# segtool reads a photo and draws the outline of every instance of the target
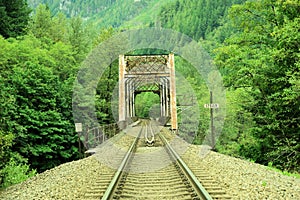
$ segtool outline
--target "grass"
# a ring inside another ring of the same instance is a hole
[[[295,173],[289,172],[285,170],[281,170],[275,167],[274,167],[272,162],[269,162],[267,168],[270,170],[275,171],[282,174],[286,176],[294,177],[298,179],[300,179],[300,175],[299,173]]]

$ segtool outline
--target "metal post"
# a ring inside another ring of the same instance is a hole
[[[128,118],[132,116],[132,100],[131,87],[130,82],[129,80],[127,89],[128,93],[127,92],[126,96],[128,99],[127,108],[128,112],[126,117]]]
[[[130,93],[129,84],[130,80],[128,79],[126,80],[125,81],[125,102],[126,106],[125,106],[126,108],[126,112],[125,117],[126,119],[129,115],[130,117],[130,105],[129,107],[130,103]]]
[[[135,117],[135,95],[133,87],[131,93],[132,91],[132,116]]]
[[[164,116],[163,115],[163,82],[160,86],[160,112],[161,110],[160,114],[161,112],[160,117]]]
[[[102,130],[102,143],[104,143],[105,139],[105,130]]]
[[[211,126],[211,133],[212,147],[213,151],[215,148],[215,139],[214,126],[213,111],[213,110],[212,106],[210,106],[210,110]],[[213,103],[213,94],[211,90],[210,92],[210,105],[212,105]]]
[[[98,140],[97,142],[99,134],[98,131],[99,133],[99,129],[97,128],[98,129],[94,129],[93,132],[93,138],[94,144],[93,142],[92,148],[96,147]],[[100,137],[99,140],[100,142]]]
[[[80,136],[80,132],[78,132],[78,139],[79,153],[79,158],[82,158],[82,152],[81,143]]]
[[[130,117],[134,117],[134,98],[133,87],[130,81],[130,91],[129,89],[130,95]]]
[[[170,116],[170,106],[171,108],[170,101],[170,97],[169,99],[170,95],[170,88],[169,79],[166,79],[165,82],[165,116]]]
[[[163,91],[163,96],[162,109],[163,113],[162,111],[162,116],[165,117],[166,115],[166,87],[164,79],[163,81],[162,89]]]
[[[88,148],[89,150],[89,134],[90,132],[88,127],[87,130],[84,136],[85,140],[84,138],[84,144],[87,150]]]
[[[169,62],[168,62],[170,69],[170,103],[171,121],[171,126],[172,130],[177,130],[177,115],[176,98],[176,92],[175,75],[175,69],[174,58],[174,54],[169,54]]]
[[[79,153],[79,157],[82,158],[82,152],[81,143],[80,136],[83,130],[82,129],[82,123],[75,123],[75,131],[77,132],[78,136],[78,143]]]
[[[124,123],[126,119],[126,110],[125,93],[125,64],[126,66],[125,61],[125,57],[124,55],[120,55],[119,58],[119,120],[121,127],[121,129],[125,128],[124,125],[125,125]]]

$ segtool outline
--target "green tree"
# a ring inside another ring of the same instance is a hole
[[[96,103],[97,112],[98,120],[99,120],[101,124],[106,123],[112,123],[114,120],[111,110],[111,98],[114,90],[118,80],[118,62],[114,60],[116,58],[111,57],[110,59],[110,63],[108,67],[104,72],[103,75],[99,81],[97,88]],[[98,45],[107,40],[114,35],[115,31],[112,27],[109,27],[109,28],[101,30],[99,35],[98,36],[95,41],[95,45]],[[115,51],[114,47],[113,47],[109,49],[111,50],[111,52]]]
[[[83,23],[83,20],[79,17],[75,17],[68,20],[65,15],[59,12],[56,16],[52,16],[51,12],[48,6],[41,4],[37,7],[35,15],[33,15],[32,20],[28,28],[32,34],[43,42],[47,45],[51,45],[60,42],[71,45],[73,53],[73,57],[75,57],[77,63],[83,61],[87,53],[91,50],[93,38],[94,38],[93,29],[87,24]]]
[[[80,17],[73,17],[75,18],[71,18],[69,30],[69,36],[68,34],[69,39],[69,43],[72,45],[75,56],[76,59],[79,63],[83,61],[87,54],[91,49],[92,42],[89,42],[89,40],[93,41],[93,37],[89,37],[92,36],[89,34],[91,34],[88,30],[86,25],[85,25]]]
[[[198,40],[201,38],[205,39],[208,34],[220,26],[222,21],[222,16],[225,16],[229,7],[234,4],[237,4],[245,2],[245,0],[233,0],[229,1],[219,0],[203,0],[191,1],[177,0],[169,4],[164,5],[161,9],[159,16],[160,21],[162,27],[174,29],[188,35],[194,39]]]
[[[14,135],[11,133],[4,133],[1,129],[0,131],[0,159],[1,163],[0,165],[0,169],[2,169],[8,161],[9,159],[9,154],[10,154],[9,150],[13,143]]]
[[[1,35],[6,38],[13,37],[15,37],[26,34],[26,29],[29,19],[29,14],[31,13],[31,9],[28,7],[27,2],[26,0],[14,0],[8,1],[4,0],[0,0],[0,35]]]
[[[300,41],[299,26],[299,11],[300,5],[298,0],[293,0],[284,2],[279,0],[264,0],[255,2],[248,2],[242,5],[235,6],[231,9],[230,14],[233,25],[240,31],[226,40],[223,47],[219,48],[219,50],[216,61],[222,70],[226,73],[225,78],[226,84],[232,88],[246,88],[249,95],[253,97],[253,101],[246,104],[246,109],[252,113],[256,125],[252,130],[252,134],[256,141],[250,145],[246,145],[241,148],[242,155],[249,157],[263,164],[267,164],[271,162],[276,166],[282,169],[299,171],[300,150],[299,141],[300,130],[299,129],[299,117],[300,115],[299,104],[299,51],[298,45]]]
[[[69,81],[69,78],[73,80],[78,70],[78,65],[79,65],[76,61],[72,46],[64,43],[62,42],[57,42],[50,46],[48,53],[52,60],[51,64],[46,66],[52,67],[51,68],[54,74],[58,76],[61,82]]]
[[[73,145],[76,140],[75,135],[68,131],[70,130],[70,125],[68,120],[63,115],[61,107],[65,102],[61,89],[61,83],[59,83],[57,76],[53,75],[50,69],[27,61],[23,66],[14,67],[11,79],[14,86],[14,92],[16,99],[16,109],[18,112],[12,118],[21,129],[13,131],[17,133],[16,138],[16,144],[14,147],[19,149],[20,153],[27,158],[29,158],[32,167],[42,170],[48,169],[68,160],[70,158],[76,156],[76,149]]]
[[[50,168],[70,160],[76,159],[78,154],[77,143],[77,136],[74,130],[71,110],[72,100],[72,85],[78,66],[73,56],[72,46],[64,44],[60,42],[47,46],[38,39],[32,36],[27,36],[20,40],[1,41],[0,45],[7,50],[3,57],[0,65],[4,73],[0,76],[1,96],[1,128],[6,132],[12,132],[15,136],[15,141],[12,150],[18,152],[28,160],[32,167],[42,171]],[[40,162],[42,156],[45,162]]]
[[[50,35],[49,35],[51,39],[55,42],[59,42],[69,43],[68,40],[68,23],[69,23],[67,18],[66,17],[63,13],[58,13],[58,14],[53,17],[52,16],[52,21],[50,29]]]
[[[36,9],[35,15],[33,15],[32,20],[29,26],[29,29],[32,34],[36,37],[39,38],[50,38],[52,25],[51,13],[49,9],[50,8],[43,4],[40,4]]]
[[[146,93],[142,93],[136,96],[135,103],[136,116],[139,117],[143,118],[158,117],[160,114],[160,107],[157,106],[160,106],[160,100],[158,95],[151,92],[144,92]]]

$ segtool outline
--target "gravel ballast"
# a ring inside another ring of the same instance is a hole
[[[261,165],[213,152],[209,152],[204,158],[200,156],[199,152],[201,147],[192,145],[185,154],[195,162],[206,166],[208,172],[233,199],[272,199],[276,200],[281,199],[288,199],[295,200],[300,199],[300,179],[293,177],[286,176],[278,172],[271,170],[267,167]],[[110,168],[98,161],[94,155],[90,157],[61,165],[36,176],[20,184],[11,187],[5,190],[0,192],[0,199],[11,200],[27,200],[68,199],[72,200],[77,199],[83,199],[89,185],[96,181],[101,174],[113,173],[113,169]]]
[[[192,145],[186,153],[190,156],[190,158],[199,163],[199,165],[203,165],[207,166],[207,171],[209,172],[213,179],[220,183],[220,186],[224,189],[228,195],[232,196],[232,199],[240,199],[242,200],[247,199],[260,200],[264,199],[277,200],[300,200],[300,179],[295,177],[287,176],[273,170],[265,166],[254,163],[244,160],[236,158],[210,151],[202,160],[199,155],[201,147]],[[194,159],[196,157],[201,159]]]

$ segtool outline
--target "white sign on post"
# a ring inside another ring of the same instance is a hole
[[[204,104],[204,108],[211,108],[216,109],[214,108],[219,108],[219,104],[217,103],[213,103],[211,104]]]
[[[75,123],[75,128],[76,132],[82,132],[82,123]]]

